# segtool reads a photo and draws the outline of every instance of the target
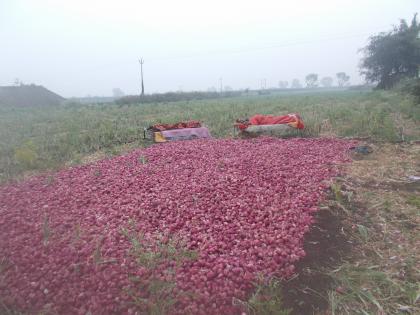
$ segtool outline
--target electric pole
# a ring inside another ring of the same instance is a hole
[[[266,88],[266,84],[267,80],[265,79],[263,79],[260,81],[261,85],[261,90],[265,90]]]
[[[222,77],[218,80],[220,80],[220,93],[223,93],[223,84]]]
[[[144,89],[143,74],[143,67],[144,61],[142,57],[141,59],[139,59],[140,66],[141,70],[141,96],[144,96]]]

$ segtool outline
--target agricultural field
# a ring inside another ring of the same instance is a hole
[[[420,134],[420,110],[418,106],[413,106],[412,101],[392,92],[376,92],[342,91],[334,92],[303,94],[285,94],[228,98],[199,101],[147,104],[121,105],[83,105],[71,104],[60,107],[13,108],[0,105],[0,182],[17,178],[23,174],[31,174],[35,171],[51,169],[83,162],[92,154],[99,156],[115,155],[124,150],[150,144],[142,140],[143,128],[158,122],[173,122],[189,119],[198,119],[208,126],[213,136],[217,138],[233,136],[233,124],[236,119],[247,117],[254,114],[284,114],[296,111],[304,118],[306,129],[300,136],[315,137],[321,135],[347,137],[370,137],[375,140],[394,142],[405,140],[418,139]]]
[[[420,107],[408,97],[395,92],[340,91],[311,94],[255,96],[184,102],[123,105],[66,105],[48,108],[22,108],[0,107],[0,313],[9,314],[351,314],[416,314],[420,312],[420,183],[408,178],[420,172]],[[306,129],[292,133],[288,139],[264,137],[252,139],[233,139],[233,121],[256,113],[280,115],[295,111],[303,117]],[[216,139],[186,141],[154,145],[143,139],[143,128],[158,122],[168,123],[188,119],[202,120]],[[373,151],[368,154],[352,152],[349,148],[367,144]]]

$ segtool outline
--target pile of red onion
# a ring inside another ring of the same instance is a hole
[[[336,164],[347,161],[347,150],[353,143],[335,139],[289,139],[258,138],[250,140],[199,140],[169,143],[138,150],[126,155],[64,170],[57,173],[33,178],[21,183],[0,187],[0,301],[6,306],[32,313],[43,310],[64,314],[136,314],[144,306],[133,304],[133,297],[156,298],[148,292],[140,292],[157,280],[173,284],[174,303],[170,313],[215,314],[234,314],[241,311],[231,303],[233,299],[246,300],[258,275],[286,278],[293,274],[295,262],[305,255],[302,247],[304,235],[312,223],[312,217],[325,192],[328,180],[337,174]],[[195,252],[195,257],[177,261],[166,255],[153,266],[143,266],[133,253],[133,244],[122,230],[141,235],[142,249],[159,250],[157,240],[163,244],[172,239],[180,240],[181,250]]]

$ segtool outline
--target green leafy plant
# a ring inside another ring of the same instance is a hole
[[[148,162],[148,161],[147,157],[146,157],[142,155],[139,157],[139,162],[144,165],[145,164],[149,163]]]
[[[281,280],[274,278],[264,279],[261,275],[254,284],[256,289],[247,301],[242,301],[238,299],[234,300],[234,304],[240,306],[249,314],[258,315],[262,314],[267,315],[286,315],[290,314],[291,310],[283,307],[282,291]]]
[[[180,240],[175,237],[169,237],[157,236],[154,241],[148,240],[140,233],[136,232],[134,220],[129,220],[129,226],[121,229],[121,233],[127,238],[131,245],[130,254],[139,266],[146,268],[148,276],[146,281],[142,281],[142,279],[135,275],[130,277],[131,282],[135,285],[135,289],[132,289],[127,292],[132,298],[132,302],[138,310],[152,315],[167,314],[180,296],[188,293],[177,289],[175,281],[173,278],[173,268],[166,268],[164,280],[160,273],[156,271],[159,265],[170,262],[174,262],[175,268],[180,266],[184,261],[196,259],[198,256],[196,252],[185,248],[185,244]]]
[[[14,157],[17,162],[22,168],[26,170],[35,168],[37,164],[36,164],[39,157],[37,152],[37,148],[36,147],[32,141],[28,141],[21,145],[22,146],[16,148],[14,153]]]
[[[44,245],[47,245],[49,240],[52,235],[52,231],[50,225],[50,221],[48,215],[45,214],[42,226],[42,231],[43,241]]]
[[[369,239],[369,235],[368,230],[365,225],[358,224],[357,227],[359,234],[361,238],[364,242],[367,242]]]
[[[419,197],[415,195],[412,195],[407,198],[407,203],[418,208],[420,208],[420,197]]]

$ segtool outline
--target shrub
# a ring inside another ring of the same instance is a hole
[[[412,95],[414,98],[415,104],[419,105],[420,103],[420,78],[415,79],[403,80],[398,87],[398,90],[403,93]]]
[[[30,141],[28,141],[21,146],[15,149],[14,157],[16,161],[22,168],[26,170],[35,168],[38,157],[37,151],[36,150],[36,146]]]

